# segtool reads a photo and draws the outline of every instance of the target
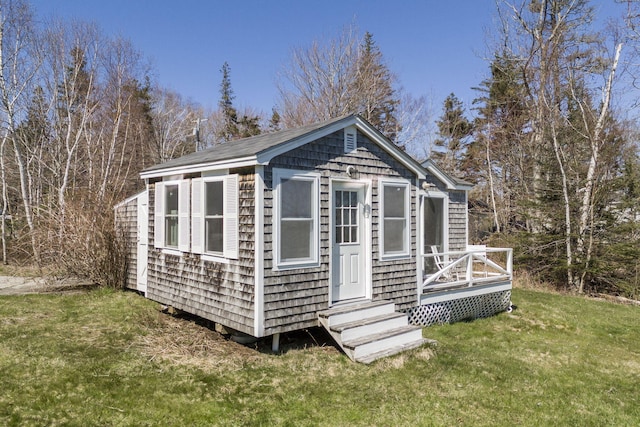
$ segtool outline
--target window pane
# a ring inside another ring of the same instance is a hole
[[[310,259],[312,254],[312,242],[313,220],[303,221],[293,221],[281,220],[280,240],[281,246],[280,250],[281,254],[281,261],[288,261],[298,259]]]
[[[385,218],[393,217],[398,218],[404,218],[405,214],[405,188],[407,187],[402,186],[384,185],[384,212]]]
[[[336,236],[336,243],[342,243],[342,227],[338,226],[335,228]]]
[[[335,199],[336,207],[342,207],[342,191],[336,191],[335,194]]]
[[[405,243],[405,219],[384,219],[384,253],[386,254],[396,252],[405,252],[404,242]]]
[[[165,245],[169,247],[178,247],[178,219],[175,215],[171,217],[165,217]]]
[[[282,218],[312,218],[312,198],[313,182],[305,180],[286,179],[282,179],[281,183],[280,194],[281,198]]]
[[[351,197],[351,201],[350,206],[354,207],[357,206],[357,192],[353,191],[351,193],[350,191]]]
[[[429,253],[431,245],[436,245],[441,251],[443,248],[444,216],[444,199],[440,198],[426,198],[424,206],[424,245],[425,253]]]
[[[215,181],[213,182],[206,182],[206,215],[223,215],[223,181]]]
[[[165,214],[169,214],[176,215],[178,214],[178,185],[169,185],[165,187]]]
[[[222,253],[224,249],[223,248],[223,218],[208,218],[205,220],[206,236],[206,252],[217,252]]]

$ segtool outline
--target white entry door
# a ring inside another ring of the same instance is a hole
[[[146,191],[138,195],[137,214],[137,257],[136,261],[137,265],[137,290],[144,293],[146,297],[147,285],[147,274],[148,252],[148,192]]]
[[[333,221],[332,240],[332,301],[335,302],[352,299],[362,298],[366,297],[366,276],[365,272],[366,260],[364,200],[365,196],[365,184],[343,183],[334,183],[332,187],[332,217]]]

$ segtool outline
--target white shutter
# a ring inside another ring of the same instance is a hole
[[[357,149],[357,132],[355,127],[348,127],[344,129],[344,152],[349,153]]]
[[[179,182],[178,207],[178,249],[184,252],[188,252],[190,248],[190,211],[189,207],[190,193],[190,180],[183,180]]]
[[[192,182],[191,192],[192,196],[191,203],[191,225],[192,229],[191,234],[191,248],[193,253],[202,254],[204,251],[204,198],[204,186],[202,178],[194,178]]]
[[[164,247],[164,186],[162,182],[156,182],[155,185],[154,214],[154,245],[156,248],[160,248]]]
[[[224,185],[224,255],[226,258],[237,259],[238,257],[238,174],[225,176]]]

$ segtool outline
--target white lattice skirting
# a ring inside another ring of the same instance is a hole
[[[489,317],[500,312],[505,311],[511,306],[511,290],[506,290],[497,292],[422,305],[406,310],[411,324],[427,326],[437,324],[452,323],[463,320]]]

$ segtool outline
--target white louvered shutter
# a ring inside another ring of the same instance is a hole
[[[188,252],[190,248],[190,208],[189,204],[190,196],[190,180],[183,180],[179,182],[178,217],[178,249],[184,252]]]
[[[224,185],[224,255],[226,258],[237,259],[238,257],[238,207],[238,174],[225,176]]]
[[[344,152],[349,153],[357,149],[357,132],[355,127],[348,127],[344,129]]]
[[[164,186],[162,182],[156,182],[155,185],[154,214],[154,245],[156,248],[160,248],[164,247]]]
[[[204,253],[204,202],[204,184],[201,178],[192,179],[191,190],[192,197],[191,202],[191,225],[192,229],[191,234],[191,249],[193,253],[200,254]]]

